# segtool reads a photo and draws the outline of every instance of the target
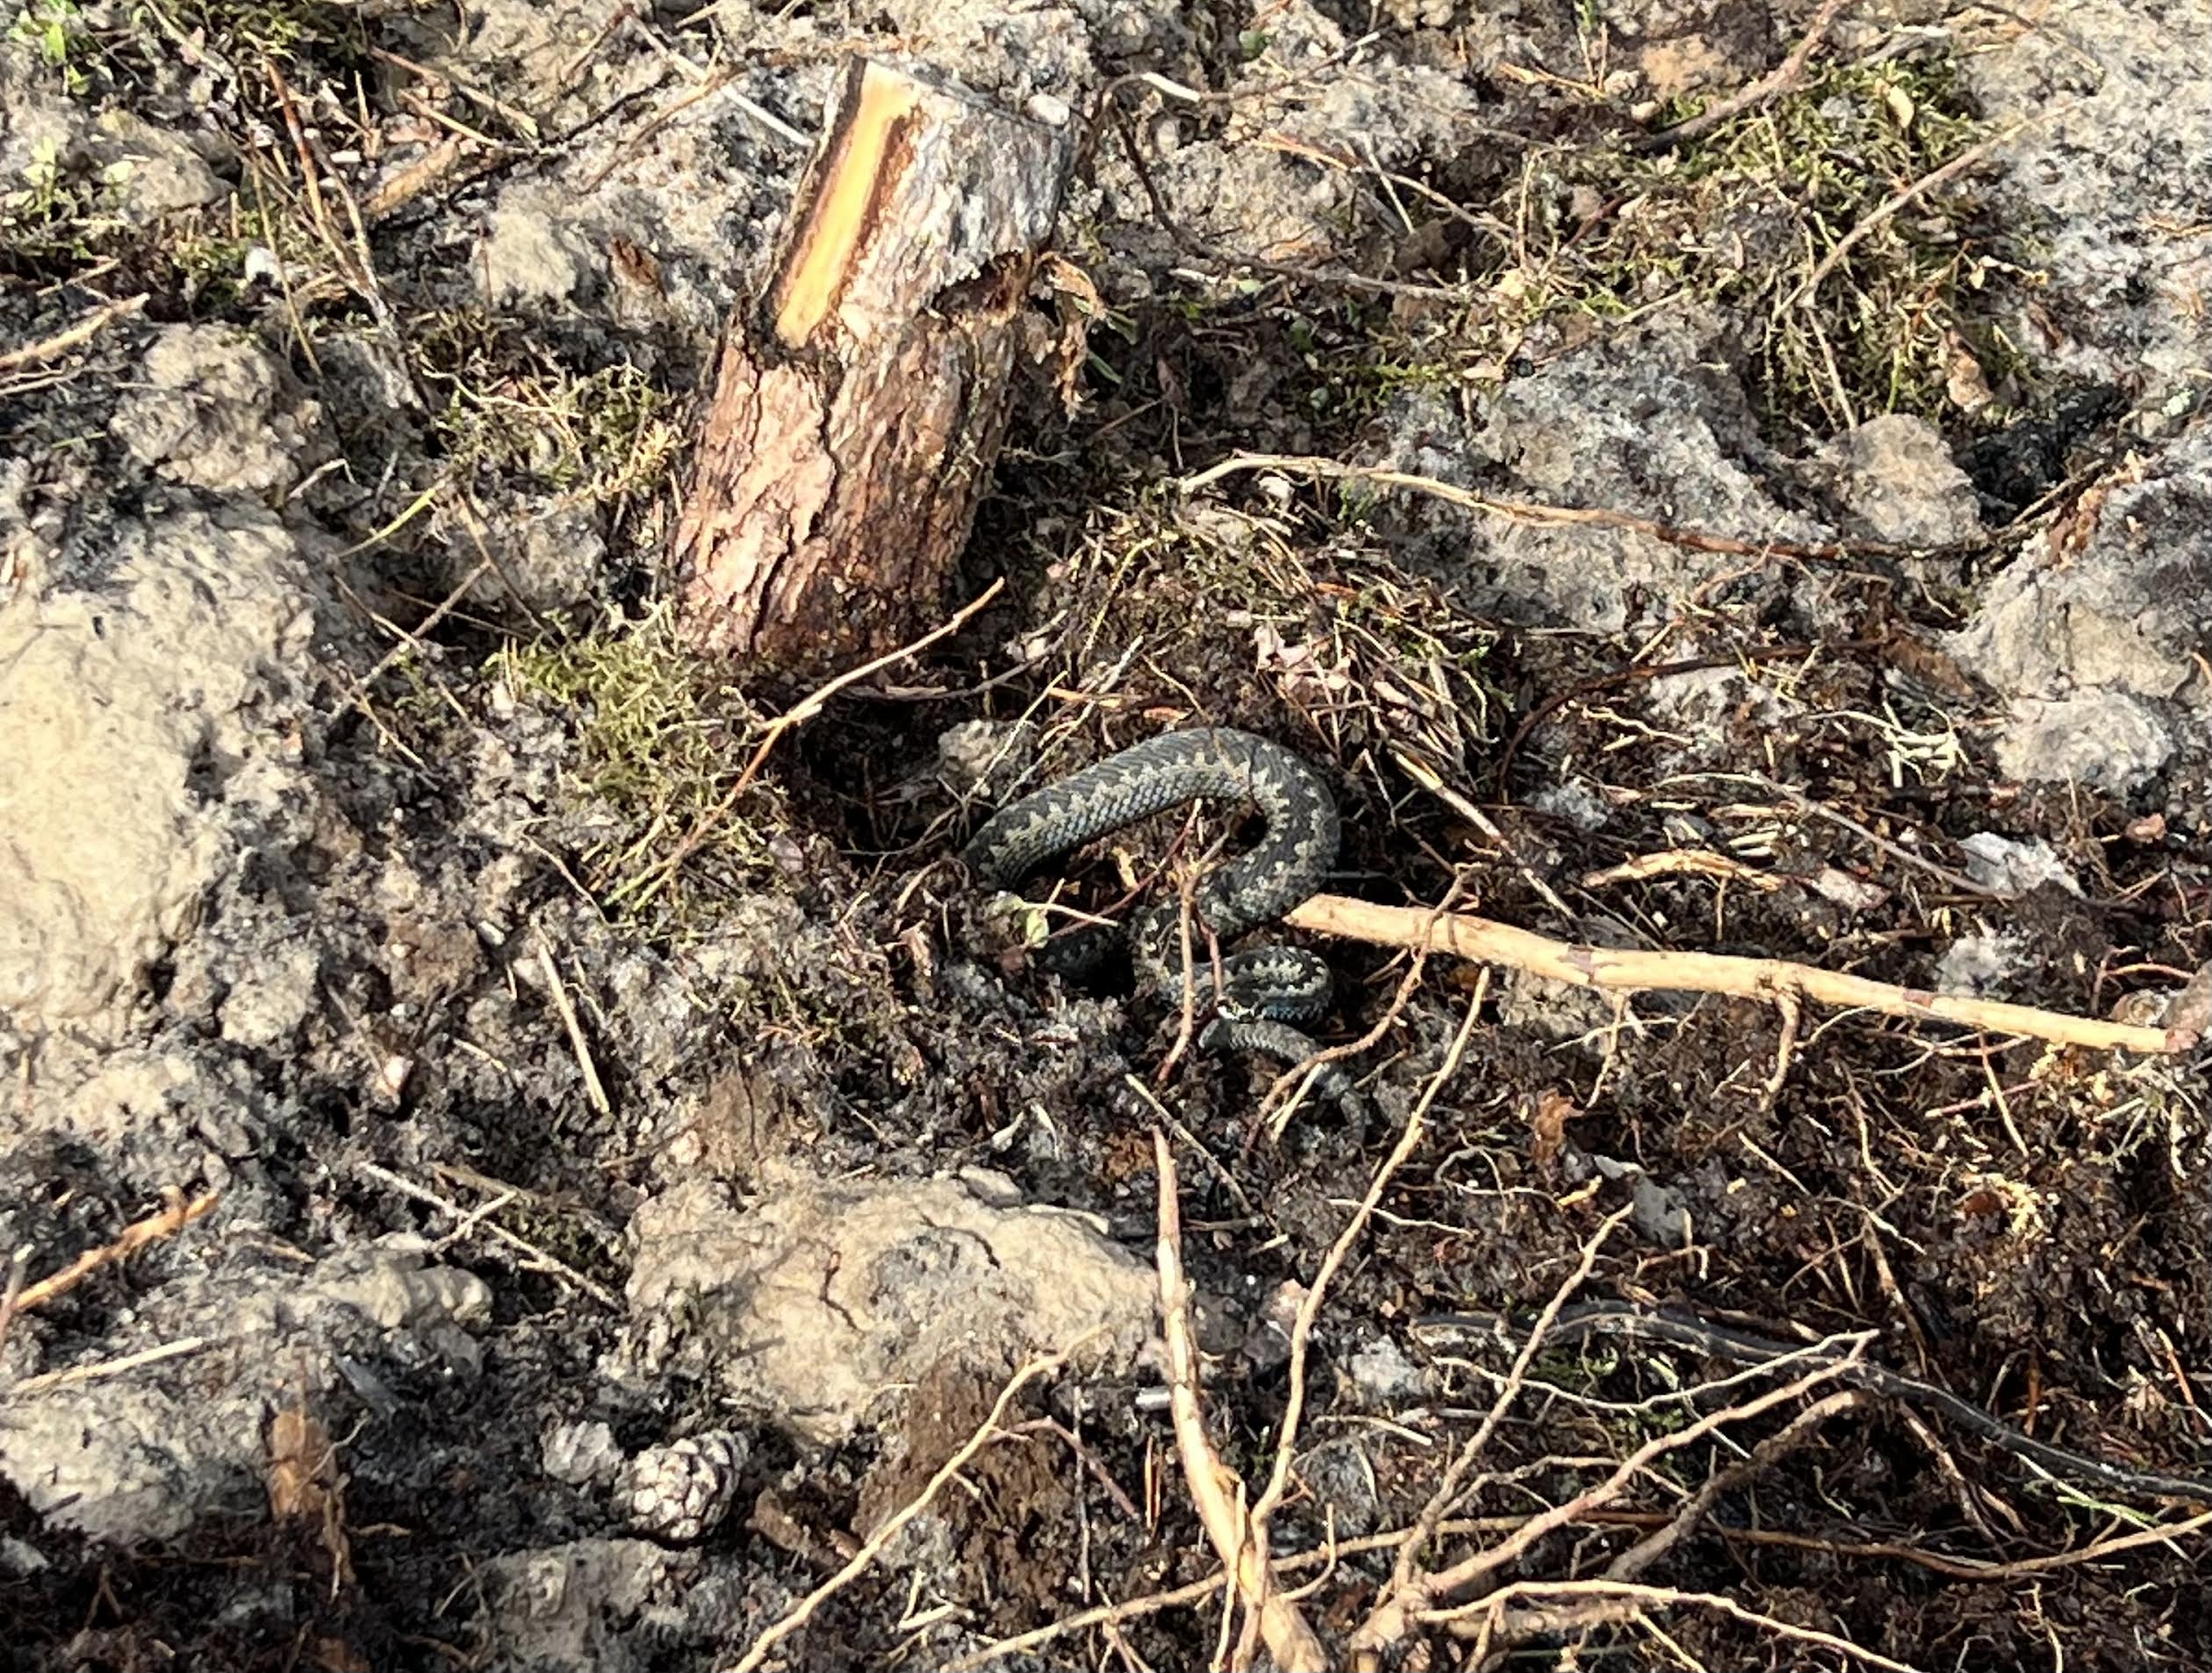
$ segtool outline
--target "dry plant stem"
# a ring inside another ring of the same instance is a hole
[[[927,1510],[944,1487],[999,1433],[1001,1422],[1015,1398],[1029,1383],[1059,1368],[1081,1343],[1078,1342],[1061,1353],[1033,1358],[1023,1364],[1003,1388],[985,1421],[931,1477],[920,1494],[886,1519],[844,1566],[762,1634],[727,1673],[757,1673],[778,1644],[801,1629],[822,1605],[867,1569],[909,1522]]]
[[[1952,1577],[1975,1579],[2017,1578],[2102,1561],[2125,1551],[2172,1541],[2212,1527],[2212,1511],[2183,1520],[2144,1529],[2076,1549],[2000,1563],[1980,1562],[1887,1542],[1847,1545],[1781,1530],[1728,1528],[1717,1530],[1729,1540],[1812,1551],[1833,1556],[1904,1561]],[[1216,1575],[1178,1589],[1098,1606],[973,1651],[948,1664],[944,1673],[966,1673],[1095,1626],[1127,1620],[1204,1603],[1229,1583],[1225,1576]],[[1406,1530],[1339,1540],[1333,1547],[1276,1559],[1277,1574],[1304,1571],[1350,1556],[1402,1546],[1412,1533]],[[1447,1536],[1505,1531],[1528,1519],[1517,1516],[1447,1521],[1436,1531]],[[1591,1520],[1604,1526],[1661,1527],[1674,1519],[1651,1512],[1599,1512]]]
[[[619,1296],[554,1256],[495,1223],[482,1217],[483,1210],[468,1211],[452,1200],[370,1162],[356,1163],[359,1173],[405,1196],[439,1209],[453,1217],[463,1227],[477,1230],[540,1263],[541,1269],[558,1275],[612,1310],[621,1308]]]
[[[59,356],[87,342],[116,320],[140,312],[147,303],[147,296],[140,295],[101,305],[54,336],[0,354],[0,375],[11,373]]]
[[[1617,991],[1669,990],[1727,994],[1775,1004],[1784,996],[1842,1009],[1857,1009],[2101,1050],[2124,1049],[2148,1055],[2175,1055],[2194,1050],[2200,1039],[2195,1030],[2113,1023],[2019,1005],[1912,989],[1783,960],[1685,951],[1654,951],[1576,945],[1468,914],[1438,914],[1426,908],[1392,907],[1323,894],[1311,898],[1283,917],[1289,926],[1373,944],[1442,951],[1470,960],[1506,966],[1578,987]]]
[[[18,1247],[10,1260],[4,1288],[0,1288],[0,1346],[4,1346],[18,1309],[18,1301],[26,1276],[29,1263],[34,1253],[33,1246],[26,1244]]]
[[[54,1388],[101,1381],[154,1364],[194,1353],[228,1338],[199,1335],[178,1339],[161,1346],[113,1360],[41,1374],[0,1389],[0,1399],[25,1398]]]
[[[569,1038],[584,1081],[586,1095],[594,1110],[604,1118],[612,1117],[611,1102],[598,1073],[580,1019],[566,991],[551,944],[541,929],[537,936],[541,965],[553,1001]]]
[[[1785,308],[1801,303],[1810,306],[1821,284],[1848,252],[1865,236],[1930,190],[1972,168],[2031,126],[2051,118],[2059,111],[2048,110],[2014,124],[1967,150],[1904,188],[1854,226],[1825,255],[1805,281],[1779,305]]]
[[[1575,1268],[1559,1286],[1530,1331],[1488,1413],[1446,1471],[1445,1477],[1418,1519],[1411,1537],[1400,1547],[1390,1579],[1379,1603],[1351,1639],[1355,1668],[1369,1669],[1379,1666],[1379,1649],[1404,1636],[1410,1603],[1424,1583],[1417,1576],[1419,1557],[1441,1525],[1466,1476],[1485,1447],[1525,1382],[1528,1369],[1562,1310],[1588,1278],[1606,1240],[1634,1212],[1633,1203],[1608,1216],[1583,1246]]]
[[[1375,1172],[1365,1196],[1325,1257],[1296,1316],[1290,1340],[1289,1393],[1271,1476],[1251,1515],[1263,1539],[1269,1519],[1281,1504],[1291,1476],[1306,1394],[1306,1362],[1312,1328],[1333,1279],[1365,1228],[1391,1181],[1424,1138],[1426,1115],[1440,1094],[1457,1073],[1488,993],[1489,972],[1483,971],[1442,1063],[1424,1090],[1391,1152]]]
[[[1638,141],[1638,149],[1652,149],[1682,144],[1702,136],[1743,112],[1771,102],[1798,84],[1811,57],[1851,0],[1824,0],[1796,47],[1774,71],[1686,120]]]
[[[15,1297],[12,1313],[26,1312],[68,1292],[97,1269],[124,1259],[152,1243],[167,1239],[210,1212],[219,1203],[220,1190],[209,1190],[188,1200],[182,1190],[172,1186],[163,1190],[165,1206],[161,1211],[128,1225],[115,1241],[83,1253],[60,1272],[23,1288]]]
[[[1543,1604],[1572,1603],[1584,1600],[1615,1599],[1648,1608],[1698,1607],[1710,1609],[1797,1641],[1814,1645],[1888,1673],[1922,1673],[1920,1669],[1824,1632],[1788,1623],[1748,1608],[1723,1596],[1609,1580],[1513,1583],[1476,1604],[1422,1615],[1423,1624],[1444,1624],[1456,1634],[1481,1638],[1495,1632],[1495,1619],[1513,1604],[1526,1600]]]
[[[1325,1064],[1362,1054],[1380,1042],[1396,1023],[1426,972],[1427,948],[1416,947],[1406,973],[1389,1004],[1367,1033],[1354,1040],[1325,1049],[1278,1075],[1261,1099],[1257,1117],[1268,1120],[1269,1136],[1278,1143]],[[1464,876],[1456,874],[1443,900],[1433,910],[1439,913],[1449,910],[1461,893]],[[1278,1109],[1276,1102],[1290,1094]]]
[[[1154,1147],[1159,1181],[1159,1237],[1157,1251],[1163,1332],[1168,1353],[1172,1416],[1179,1454],[1198,1512],[1217,1553],[1233,1576],[1246,1607],[1258,1617],[1260,1634],[1277,1667],[1286,1673],[1321,1673],[1330,1665],[1320,1645],[1294,1603],[1275,1590],[1263,1529],[1242,1508],[1243,1484],[1221,1461],[1206,1435],[1199,1391],[1198,1353],[1190,1318],[1191,1296],[1181,1264],[1178,1183],[1173,1152],[1164,1133],[1154,1131]]]
[[[1349,464],[1320,456],[1239,453],[1180,482],[1186,496],[1239,471],[1275,470],[1422,493],[1462,507],[1534,526],[1596,526],[1639,534],[1686,549],[1724,555],[1832,562],[1858,556],[1893,557],[1955,549],[1948,547],[1921,549],[1881,542],[1838,542],[1808,545],[1778,541],[1756,542],[1662,523],[1654,520],[1608,508],[1576,507],[1503,499],[1477,492],[1434,478],[1400,471]]]

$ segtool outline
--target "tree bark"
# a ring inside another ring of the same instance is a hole
[[[936,620],[1004,435],[1009,381],[1024,336],[1025,302],[1062,201],[1074,148],[1066,120],[1018,116],[917,71],[862,60],[844,78],[764,295],[726,330],[714,397],[671,548],[683,635],[697,649],[740,657],[751,671],[808,678],[896,649]]]

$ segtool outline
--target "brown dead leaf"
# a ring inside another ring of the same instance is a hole
[[[269,1463],[268,1484],[272,1519],[280,1523],[299,1523],[316,1527],[332,1562],[332,1594],[353,1583],[349,1547],[344,1526],[342,1481],[338,1473],[336,1447],[326,1427],[307,1409],[303,1400],[279,1411],[270,1424],[268,1440]]]
[[[1563,1144],[1567,1122],[1582,1113],[1572,1099],[1556,1088],[1549,1088],[1537,1096],[1530,1124],[1534,1136],[1531,1148],[1532,1157],[1540,1167],[1548,1168],[1554,1164]]]
[[[315,1641],[312,1653],[315,1666],[327,1673],[373,1673],[372,1665],[362,1652],[343,1640],[321,1637]]]

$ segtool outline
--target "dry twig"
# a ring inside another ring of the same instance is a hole
[[[1668,524],[1611,508],[1570,506],[1499,498],[1412,473],[1347,463],[1321,456],[1239,453],[1181,481],[1180,488],[1186,496],[1239,471],[1274,470],[1421,493],[1467,509],[1536,527],[1602,527],[1640,535],[1685,549],[1723,555],[1831,562],[1856,557],[1892,557],[1976,549],[1978,542],[1961,548],[1918,548],[1880,542],[1836,542],[1806,544],[1775,540],[1754,541]]]
[[[1698,952],[1605,948],[1571,944],[1471,915],[1378,904],[1319,894],[1286,915],[1283,922],[1293,927],[1374,944],[1443,951],[1469,960],[1502,965],[1578,987],[1620,991],[1664,990],[1720,994],[1777,1004],[1784,996],[1835,1008],[1868,1009],[1888,1015],[2102,1050],[2125,1049],[2149,1055],[2176,1055],[2194,1050],[2199,1040],[2195,1030],[2101,1021],[2026,1006],[1908,988],[1783,960]]]
[[[1633,1203],[1610,1215],[1584,1244],[1575,1268],[1560,1285],[1533,1326],[1488,1413],[1452,1462],[1397,1555],[1393,1573],[1378,1603],[1351,1640],[1355,1668],[1377,1665],[1376,1650],[1404,1635],[1408,1605],[1421,1583],[1417,1569],[1423,1550],[1438,1532],[1467,1474],[1487,1445],[1524,1384],[1529,1368],[1557,1316],[1590,1274],[1607,1239],[1634,1211]]]
[[[930,1506],[943,1489],[1000,1432],[1000,1423],[1016,1396],[1031,1382],[1059,1369],[1082,1343],[1079,1341],[1060,1353],[1030,1359],[1007,1382],[983,1423],[936,1472],[916,1497],[885,1519],[846,1564],[760,1635],[727,1673],[758,1673],[777,1645],[802,1628],[822,1605],[872,1566],[905,1526]]]
[[[1488,971],[1483,971],[1441,1066],[1429,1081],[1391,1152],[1376,1171],[1365,1196],[1329,1252],[1298,1309],[1290,1338],[1289,1393],[1271,1476],[1250,1517],[1263,1540],[1269,1519],[1282,1499],[1291,1475],[1306,1393],[1306,1362],[1311,1330],[1332,1280],[1366,1227],[1390,1182],[1425,1137],[1426,1113],[1458,1070],[1488,993]]]
[[[115,1241],[82,1254],[62,1270],[21,1289],[11,1311],[26,1312],[68,1292],[96,1270],[125,1259],[149,1244],[169,1238],[213,1210],[222,1193],[210,1189],[189,1200],[179,1188],[169,1187],[162,1191],[165,1205],[161,1211],[128,1225]]]
[[[1554,1582],[1519,1582],[1508,1585],[1476,1604],[1424,1614],[1423,1622],[1446,1625],[1454,1634],[1485,1641],[1495,1633],[1497,1619],[1513,1604],[1524,1599],[1549,1604],[1613,1598],[1647,1608],[1699,1607],[1712,1610],[1797,1641],[1814,1645],[1889,1673],[1920,1673],[1919,1669],[1833,1634],[1789,1623],[1752,1610],[1724,1596],[1602,1579]]]
[[[564,1024],[582,1076],[587,1097],[593,1109],[602,1118],[612,1118],[612,1105],[597,1070],[580,1020],[563,980],[550,942],[541,929],[537,933],[540,961],[554,1005]]]
[[[458,1221],[462,1231],[481,1229],[487,1235],[530,1258],[541,1269],[557,1274],[611,1310],[620,1310],[620,1297],[561,1260],[485,1217],[486,1210],[466,1210],[449,1198],[370,1162],[356,1162],[357,1171],[403,1195],[443,1210]]]
[[[1785,308],[1802,303],[1809,307],[1814,302],[1821,284],[1847,253],[1864,237],[1930,190],[1976,166],[2029,127],[2050,119],[2058,111],[2047,110],[2016,122],[1964,151],[1899,191],[1853,226],[1824,256],[1804,282],[1778,305]]]
[[[1802,1377],[1740,1404],[1706,1415],[1680,1431],[1655,1435],[1625,1459],[1603,1480],[1556,1507],[1539,1514],[1505,1539],[1443,1569],[1417,1576],[1403,1590],[1394,1583],[1386,1598],[1354,1636],[1355,1668],[1379,1667],[1379,1650],[1401,1637],[1411,1625],[1462,1618],[1464,1611],[1435,1609],[1436,1601],[1478,1589],[1518,1562],[1540,1540],[1608,1505],[1638,1476],[1663,1457],[1706,1439],[1732,1423],[1745,1421],[1798,1399],[1827,1382],[1836,1380],[1855,1360],[1839,1359],[1821,1365]]]
[[[87,342],[116,320],[137,313],[144,308],[149,298],[143,294],[103,305],[92,310],[71,326],[53,336],[0,354],[0,375],[9,374],[59,356]]]
[[[1775,70],[1674,126],[1642,137],[1637,143],[1638,149],[1654,149],[1682,144],[1698,138],[1742,113],[1769,104],[1798,84],[1811,57],[1851,0],[1823,0],[1796,47]]]
[[[1286,1673],[1323,1673],[1329,1664],[1320,1645],[1294,1602],[1275,1590],[1264,1529],[1246,1511],[1243,1484],[1220,1458],[1207,1437],[1199,1389],[1198,1353],[1190,1317],[1191,1294],[1181,1264],[1178,1182],[1173,1152],[1164,1133],[1154,1131],[1154,1147],[1159,1181],[1159,1237],[1157,1252],[1163,1329],[1168,1354],[1172,1413],[1178,1453],[1201,1519],[1220,1558],[1236,1579],[1238,1590],[1276,1665]]]

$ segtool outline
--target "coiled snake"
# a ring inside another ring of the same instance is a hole
[[[1226,728],[1171,732],[1142,742],[1002,808],[973,837],[961,855],[972,876],[987,887],[1009,888],[1053,860],[1115,830],[1186,802],[1203,798],[1254,804],[1268,824],[1260,844],[1202,884],[1194,904],[1200,923],[1223,944],[1282,915],[1318,890],[1337,858],[1341,830],[1334,801],[1320,776],[1294,752],[1264,737]],[[1259,948],[1224,956],[1217,991],[1202,937],[1193,967],[1217,1013],[1199,1038],[1205,1050],[1255,1052],[1296,1062],[1313,1055],[1318,1046],[1293,1024],[1317,1018],[1328,1009],[1332,982],[1325,962],[1300,948]],[[1124,934],[1139,980],[1173,1007],[1183,1002],[1180,907],[1173,901],[1149,907],[1124,931],[1098,925],[1048,943],[1042,962],[1071,975],[1097,965]],[[1344,1104],[1358,1098],[1348,1079],[1330,1065],[1321,1066],[1315,1090]]]

